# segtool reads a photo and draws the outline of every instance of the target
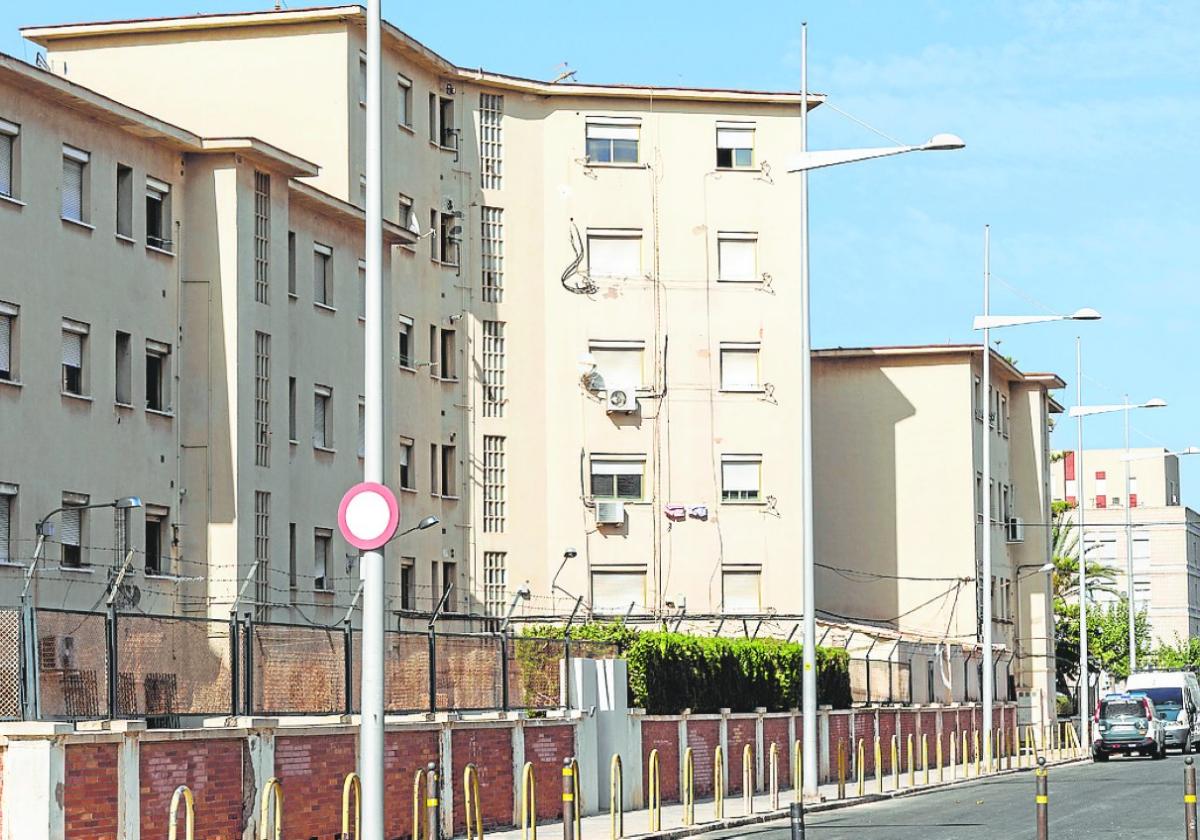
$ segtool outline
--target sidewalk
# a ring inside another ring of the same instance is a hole
[[[785,817],[793,796],[791,788],[779,792],[779,810],[771,810],[771,796],[766,793],[756,794],[752,813],[747,814],[741,793],[727,795],[724,802],[724,819],[716,820],[713,799],[697,800],[695,807],[695,825],[683,825],[683,806],[678,803],[663,803],[660,832],[653,835],[660,840],[668,840],[693,834],[769,821]],[[914,786],[910,786],[908,773],[902,773],[898,789],[893,775],[885,776],[881,793],[878,779],[869,777],[865,781],[863,797],[857,796],[857,779],[847,779],[845,799],[838,800],[836,783],[820,785],[819,792],[822,802],[807,806],[807,810],[827,810],[913,792],[943,789],[954,784],[1028,771],[1033,768],[1027,765],[1018,769],[1015,762],[1011,771],[1006,769],[976,777],[974,765],[949,767],[944,768],[945,782],[939,782],[937,770],[931,769],[929,786],[924,785],[924,771],[917,770]],[[612,837],[611,817],[605,812],[582,818],[581,827],[582,837],[591,840]],[[624,813],[624,838],[650,835],[650,811],[643,809]],[[563,836],[562,820],[539,823],[537,832],[541,840],[557,840]],[[485,832],[488,840],[523,840],[524,832],[519,828]],[[1048,762],[1048,766],[1070,763],[1076,760],[1065,755],[1061,761]],[[607,796],[601,806],[607,808]]]

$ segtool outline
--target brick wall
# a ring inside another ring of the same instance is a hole
[[[741,793],[743,789],[743,761],[744,747],[748,744],[752,751],[756,751],[756,723],[755,719],[729,718],[727,724],[727,734],[729,778],[726,786],[729,793]],[[752,787],[757,787],[758,783],[756,762],[752,760],[751,769]]]
[[[853,777],[856,745],[850,739],[850,714],[832,714],[829,718],[829,746],[830,756],[828,781],[836,781],[838,777],[837,757],[839,743],[843,744],[847,780]]]
[[[886,774],[893,773],[892,752],[892,741],[893,735],[897,734],[897,717],[895,712],[891,710],[880,710],[879,715],[879,731],[881,750],[882,771]],[[901,748],[902,744],[897,744],[897,750]]]
[[[919,713],[913,711],[902,711],[898,714],[899,722],[899,744],[901,764],[902,769],[906,772],[910,769],[909,750],[909,738],[911,734],[912,754],[911,765],[913,769],[920,767]]]
[[[770,762],[770,744],[775,743],[778,750],[778,781],[781,788],[791,786],[791,752],[788,737],[788,720],[784,718],[765,718],[764,723],[764,742],[763,746],[765,754],[764,771],[767,775],[765,782],[769,785]],[[797,718],[797,741],[802,740],[802,729]]]
[[[424,767],[431,761],[437,763],[439,759],[438,734],[435,730],[411,730],[386,733],[384,758],[385,772],[385,836],[387,840],[410,837],[412,832],[412,810],[413,788],[416,771]]]
[[[711,796],[713,791],[713,756],[721,741],[721,722],[714,720],[688,720],[687,725],[687,746],[692,747],[692,760],[696,773],[695,779],[696,797]],[[727,783],[724,788],[730,789]]]
[[[465,810],[463,773],[468,764],[475,764],[478,772],[479,798],[485,830],[497,827],[506,827],[512,824],[514,784],[512,762],[512,730],[506,727],[476,727],[452,732],[452,748],[454,795],[453,811],[456,831],[465,829]]]
[[[289,838],[315,838],[319,840],[333,840],[341,830],[342,790],[345,776],[356,769],[356,739],[354,735],[278,736],[275,742],[275,769],[284,794],[283,834]]]
[[[867,777],[873,776],[875,772],[874,752],[875,718],[875,712],[859,712],[854,714],[854,732],[855,742],[852,750],[857,751],[858,743],[861,739],[863,745],[864,771]]]
[[[172,794],[178,785],[185,784],[191,788],[195,801],[195,840],[222,840],[240,837],[242,828],[243,741],[237,738],[192,740],[146,741],[140,744],[139,753],[141,837],[148,838],[167,837],[169,807]]]
[[[649,757],[651,750],[657,749],[659,756],[660,791],[663,802],[679,801],[680,797],[679,787],[681,775],[679,745],[679,727],[676,721],[643,721],[641,728],[642,736],[643,769],[642,790],[649,791]]]
[[[67,745],[65,752],[65,785],[63,793],[65,836],[68,840],[108,840],[116,836],[118,826],[117,803],[117,745],[113,743]]]
[[[562,774],[563,760],[571,756],[574,750],[574,734],[572,726],[530,726],[524,732],[526,762],[532,762],[536,783],[536,808],[539,819],[549,819],[562,816]]]

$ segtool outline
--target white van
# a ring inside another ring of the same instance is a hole
[[[1126,693],[1144,694],[1152,700],[1157,716],[1164,722],[1167,747],[1179,747],[1184,754],[1200,748],[1200,682],[1194,674],[1188,671],[1147,671],[1135,673],[1128,678],[1125,688]]]

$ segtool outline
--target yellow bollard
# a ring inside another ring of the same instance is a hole
[[[718,820],[723,819],[724,803],[724,784],[723,751],[719,745],[715,748],[714,755],[713,773],[714,781],[713,787],[714,791],[714,804],[715,818]]]
[[[977,728],[973,732],[974,761],[975,775],[977,779],[981,774],[982,759],[981,752],[981,734]],[[983,737],[988,737],[985,732]]]
[[[839,739],[837,753],[837,768],[838,776],[837,799],[844,799],[846,794],[846,764],[845,741]]]
[[[949,741],[950,752],[949,757],[949,764],[951,772],[951,780],[953,781],[956,777],[957,770],[956,751],[958,740],[952,732]]]
[[[651,832],[661,831],[661,785],[658,749],[652,749],[649,755],[649,762],[647,803],[649,811]]]
[[[523,768],[521,786],[522,824],[523,840],[537,840],[536,784],[536,780],[532,762],[526,762]],[[415,832],[411,840],[419,840]],[[421,771],[418,771],[418,785],[420,776]]]
[[[874,738],[874,769],[878,792],[882,794],[884,786],[884,775],[882,765],[882,759],[881,740],[877,734]]]
[[[584,807],[581,792],[580,772],[577,758],[572,757],[569,764],[563,768],[563,775],[571,778],[571,791],[569,797],[574,805],[572,809],[574,817],[574,839],[582,840],[581,820]],[[563,793],[563,800],[568,802],[568,794]],[[661,800],[659,810],[659,817],[661,821]]]
[[[938,778],[939,783],[944,783],[945,779],[944,775],[943,754],[943,740],[939,732],[935,744],[935,753],[937,766]]]
[[[342,807],[342,837],[348,839],[361,840],[361,784],[358,774],[350,771],[346,776],[343,784]],[[354,829],[352,836],[350,832],[350,801],[351,793],[354,793]],[[471,840],[469,834],[467,840]]]
[[[751,744],[746,744],[743,749],[742,764],[742,778],[744,814],[748,816],[753,813],[755,788],[754,781],[754,755]]]
[[[962,768],[962,772],[963,778],[969,778],[969,753],[968,732],[964,729],[961,733],[961,753],[960,757]]]
[[[185,840],[194,840],[194,798],[190,788],[185,785],[179,785],[173,793],[169,811],[169,823],[168,840],[177,840],[177,827],[178,809],[181,799],[185,805]]]
[[[928,746],[928,735],[923,733],[921,739],[921,753],[924,785],[928,786],[930,783],[930,772]]]
[[[802,741],[798,739],[794,743],[792,763],[793,798],[795,802],[802,802]]]
[[[907,750],[909,786],[914,788],[916,784],[916,770],[914,756],[914,733],[909,733],[907,737]]]
[[[681,795],[683,808],[683,819],[685,827],[694,825],[695,821],[694,761],[694,756],[692,747],[686,747],[684,755],[684,773],[683,784],[684,788]]]
[[[772,741],[769,748],[769,788],[772,810],[778,810],[780,806],[778,768],[778,745]]]
[[[619,754],[614,753],[610,763],[610,830],[611,840],[616,840],[624,836],[623,829],[623,768],[621,759]]]
[[[860,738],[858,741],[856,758],[857,758],[856,770],[857,772],[857,795],[861,797],[865,795],[865,756],[864,739]]]
[[[484,834],[483,830],[482,811],[478,772],[475,763],[468,763],[464,769],[463,777],[464,817],[466,830],[466,840],[483,840]],[[356,827],[355,840],[360,840]]]
[[[900,790],[901,774],[899,748],[899,738],[898,734],[893,734],[890,742],[891,756],[890,754],[894,789]]]
[[[264,783],[261,793],[261,804],[259,828],[259,840],[273,840],[269,837],[268,820],[273,802],[274,808],[274,840],[282,840],[282,818],[283,800],[282,787],[277,778],[271,777]]]

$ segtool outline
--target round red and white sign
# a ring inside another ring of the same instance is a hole
[[[339,527],[344,538],[353,546],[362,550],[371,550],[381,547],[393,537],[399,524],[399,507],[395,496],[385,485],[372,482],[362,482],[349,489],[342,498],[338,512]]]

